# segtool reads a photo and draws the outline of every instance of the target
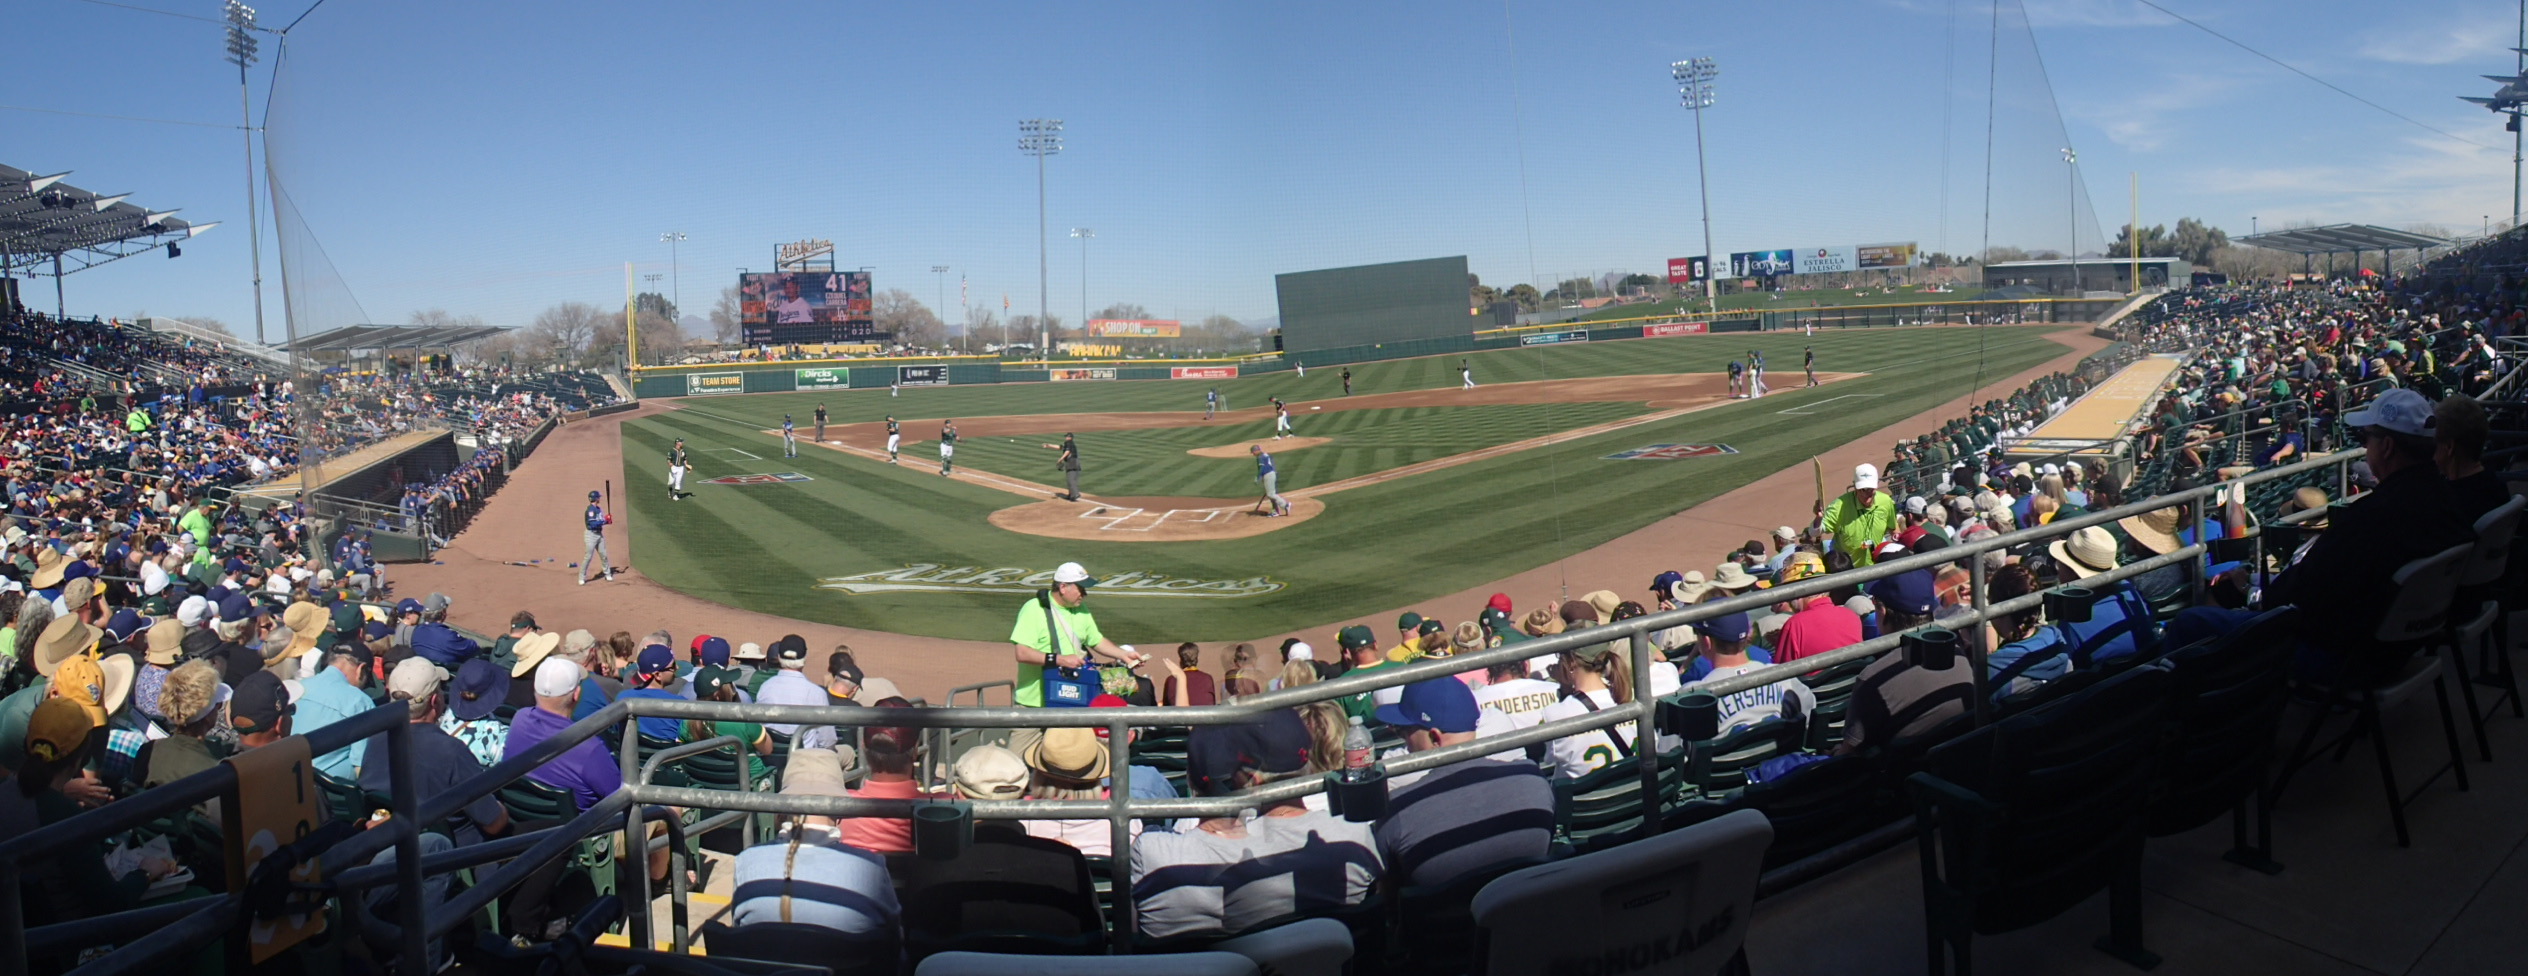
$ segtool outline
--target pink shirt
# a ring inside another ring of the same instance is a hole
[[[1860,618],[1849,610],[1822,599],[1814,600],[1809,607],[1792,614],[1779,633],[1772,659],[1778,663],[1808,657],[1860,642],[1863,638]]]
[[[851,846],[882,853],[908,853],[913,850],[912,825],[910,819],[870,817],[847,819],[841,823],[841,840]],[[927,797],[912,780],[886,781],[864,780],[864,788],[846,791],[848,796],[878,799],[922,799]]]

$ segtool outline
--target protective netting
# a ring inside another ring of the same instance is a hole
[[[322,126],[304,123],[303,95],[309,85],[322,82],[297,77],[287,62],[285,43],[276,64],[265,121],[265,164],[283,287],[285,342],[293,348],[299,339],[338,328],[373,322],[332,260],[300,206],[294,192],[301,178],[322,172],[315,165],[302,163],[327,142]],[[315,498],[324,480],[323,460],[341,454],[347,445],[375,438],[355,406],[362,397],[361,382],[347,371],[328,373],[320,362],[292,351],[290,365],[295,393],[293,409],[300,434],[302,488]]]

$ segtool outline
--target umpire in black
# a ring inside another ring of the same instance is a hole
[[[1081,500],[1079,485],[1081,469],[1080,459],[1074,435],[1066,432],[1060,444],[1043,444],[1043,448],[1061,451],[1056,467],[1064,473],[1068,493],[1062,496],[1066,501],[1077,502]]]

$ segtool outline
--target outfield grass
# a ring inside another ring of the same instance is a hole
[[[1870,293],[1862,296],[1852,290],[1838,289],[1793,290],[1779,293],[1753,292],[1718,296],[1717,303],[1722,311],[1793,311],[1815,307],[1829,307],[1960,302],[1976,300],[1986,290],[1978,286],[1956,286],[1953,291],[1942,293],[1923,292],[1920,286],[1872,287],[1858,289]],[[1688,314],[1708,308],[1702,297],[1661,302],[1612,306],[1593,310],[1579,317],[1578,322],[1665,315]]]
[[[1020,598],[1009,594],[943,592],[847,594],[815,586],[822,578],[919,566],[1042,569],[1077,559],[1104,576],[1132,571],[1206,580],[1265,580],[1280,587],[1263,596],[1193,600],[1107,594],[1096,599],[1101,621],[1120,641],[1235,640],[1343,620],[1483,584],[1590,548],[1952,398],[2062,353],[2041,327],[1843,331],[1816,338],[1821,368],[1874,373],[1813,391],[1798,390],[1330,496],[1324,514],[1259,537],[1195,543],[1086,543],[1006,532],[987,524],[988,513],[1026,500],[992,488],[942,479],[927,465],[893,467],[837,452],[803,448],[799,460],[781,459],[777,438],[759,433],[787,411],[805,418],[818,393],[682,400],[684,409],[624,424],[626,504],[636,566],[663,584],[729,605],[849,626],[970,639],[1004,638]],[[824,396],[839,420],[1037,413],[1198,408],[1205,382],[998,385]],[[1752,345],[1765,348],[1781,386],[1795,384],[1801,335],[1791,333],[1646,340],[1476,354],[1472,359],[1482,381],[1709,370]],[[694,481],[731,473],[800,472],[808,483],[741,487],[694,485],[695,498],[669,502],[660,458],[677,435],[698,452]],[[1381,391],[1454,384],[1453,357],[1359,365],[1355,387]],[[1332,373],[1313,369],[1309,377],[1250,378],[1218,384],[1236,403],[1255,404],[1274,391],[1295,399],[1340,393]],[[1606,461],[1604,455],[1658,442],[1728,443],[1741,453],[1683,461]],[[1088,482],[1108,494],[1143,494],[1102,482],[1097,453]],[[1784,498],[1783,521],[1805,515],[1809,498]],[[1227,460],[1236,470],[1208,476],[1243,485],[1245,461]],[[1050,481],[1049,453],[1037,450],[1035,480]],[[1374,456],[1342,463],[1393,466]],[[1717,554],[1680,554],[1681,565]],[[1815,413],[1782,414],[1816,403]]]

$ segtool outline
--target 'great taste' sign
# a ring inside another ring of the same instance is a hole
[[[1029,594],[1052,585],[1053,571],[1034,571],[1021,567],[988,569],[974,566],[944,567],[939,564],[920,563],[898,569],[824,578],[816,587],[854,594],[929,592]],[[1258,596],[1281,590],[1286,584],[1261,576],[1244,579],[1205,580],[1136,572],[1101,577],[1092,592],[1101,597],[1235,598]]]

